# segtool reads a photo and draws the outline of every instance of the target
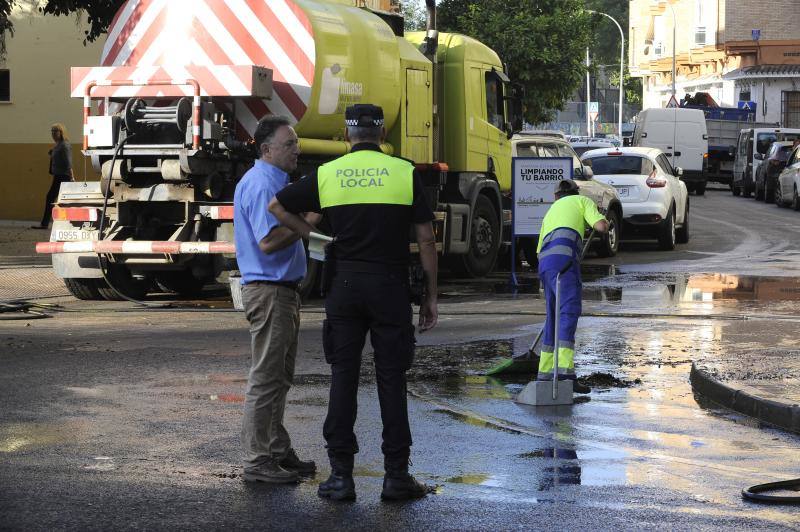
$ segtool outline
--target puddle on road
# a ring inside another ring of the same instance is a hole
[[[10,453],[48,446],[55,446],[69,442],[75,442],[88,428],[88,422],[82,421],[70,421],[50,424],[44,423],[16,423],[0,426],[0,453]]]

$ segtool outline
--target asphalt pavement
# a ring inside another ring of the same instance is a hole
[[[800,263],[795,257],[796,213],[713,191],[703,198],[692,197],[692,241],[671,253],[658,252],[650,242],[626,243],[616,259],[589,258],[584,269],[584,313],[577,336],[577,372],[594,385],[593,393],[570,407],[540,408],[518,405],[512,400],[527,378],[485,378],[483,371],[501,359],[527,349],[543,318],[543,307],[534,275],[523,271],[524,286],[514,294],[505,289],[506,273],[471,282],[442,279],[440,327],[419,337],[414,368],[409,372],[409,401],[414,439],[412,472],[438,490],[424,500],[403,504],[381,503],[380,419],[368,344],[360,386],[355,504],[336,504],[316,498],[316,486],[329,472],[320,430],[326,409],[329,372],[321,351],[321,301],[310,301],[303,310],[296,382],[287,409],[287,425],[300,455],[315,459],[321,468],[316,477],[291,488],[242,483],[238,443],[242,396],[249,360],[249,340],[243,315],[232,311],[223,293],[210,291],[204,301],[171,301],[181,309],[136,309],[127,303],[80,302],[65,296],[43,267],[40,284],[23,275],[42,263],[29,258],[25,242],[9,244],[14,228],[0,228],[0,289],[2,293],[60,307],[43,310],[53,318],[0,321],[3,371],[0,380],[0,529],[285,529],[301,527],[336,529],[564,529],[721,528],[798,529],[800,517],[794,506],[762,506],[742,499],[740,489],[758,483],[800,477],[799,435],[721,405],[691,386],[692,364],[721,384],[767,399],[797,403],[800,375],[796,348]]]

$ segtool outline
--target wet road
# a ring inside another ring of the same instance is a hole
[[[593,528],[714,528],[798,529],[800,517],[792,507],[764,507],[741,500],[739,490],[751,484],[800,476],[800,438],[721,409],[693,395],[688,378],[691,360],[717,362],[720,370],[734,371],[741,356],[748,356],[748,376],[768,386],[775,384],[774,365],[752,363],[767,351],[782,363],[796,345],[799,288],[791,240],[781,240],[784,228],[798,214],[712,191],[706,198],[692,198],[693,242],[674,253],[655,252],[646,244],[631,243],[612,261],[589,259],[585,274],[584,311],[578,334],[578,374],[591,376],[596,386],[589,398],[569,407],[546,409],[517,405],[511,399],[525,380],[484,378],[479,372],[515,351],[525,350],[544,315],[535,282],[518,294],[496,293],[506,276],[470,283],[443,282],[440,327],[421,336],[410,383],[414,473],[439,489],[425,500],[403,505],[381,504],[380,423],[371,365],[364,363],[357,430],[362,451],[357,458],[357,503],[337,505],[316,498],[316,485],[328,472],[320,430],[326,407],[329,372],[320,350],[321,308],[313,301],[303,312],[296,384],[290,395],[287,425],[299,451],[322,465],[319,476],[290,489],[242,483],[238,452],[242,394],[249,361],[247,326],[238,312],[135,311],[120,303],[89,304],[51,298],[65,307],[51,319],[0,323],[3,371],[0,380],[0,528],[24,529],[195,528],[286,529],[300,526],[339,529],[393,528],[466,529]],[[741,231],[728,225],[743,208],[750,225]],[[797,361],[784,365],[790,378],[800,379]],[[715,219],[723,220],[704,230],[702,218]],[[615,378],[603,385],[603,373]]]

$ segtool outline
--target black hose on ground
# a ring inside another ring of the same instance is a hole
[[[790,480],[774,482],[756,485],[742,490],[742,497],[753,502],[773,504],[789,504],[793,505],[800,504],[800,496],[788,496],[772,495],[768,493],[780,490],[785,490],[800,491],[800,478]]]

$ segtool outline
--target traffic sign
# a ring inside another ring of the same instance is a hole
[[[754,111],[756,110],[756,102],[752,101],[739,101],[738,100],[737,105],[738,108],[743,110]]]
[[[592,122],[596,121],[599,115],[599,113],[595,111],[590,111],[589,115]]]
[[[666,105],[666,108],[678,108],[679,106],[674,94],[670,97],[670,99]]]
[[[599,111],[599,102],[593,101],[589,103],[589,107],[588,109],[590,114],[593,113],[597,114]]]

